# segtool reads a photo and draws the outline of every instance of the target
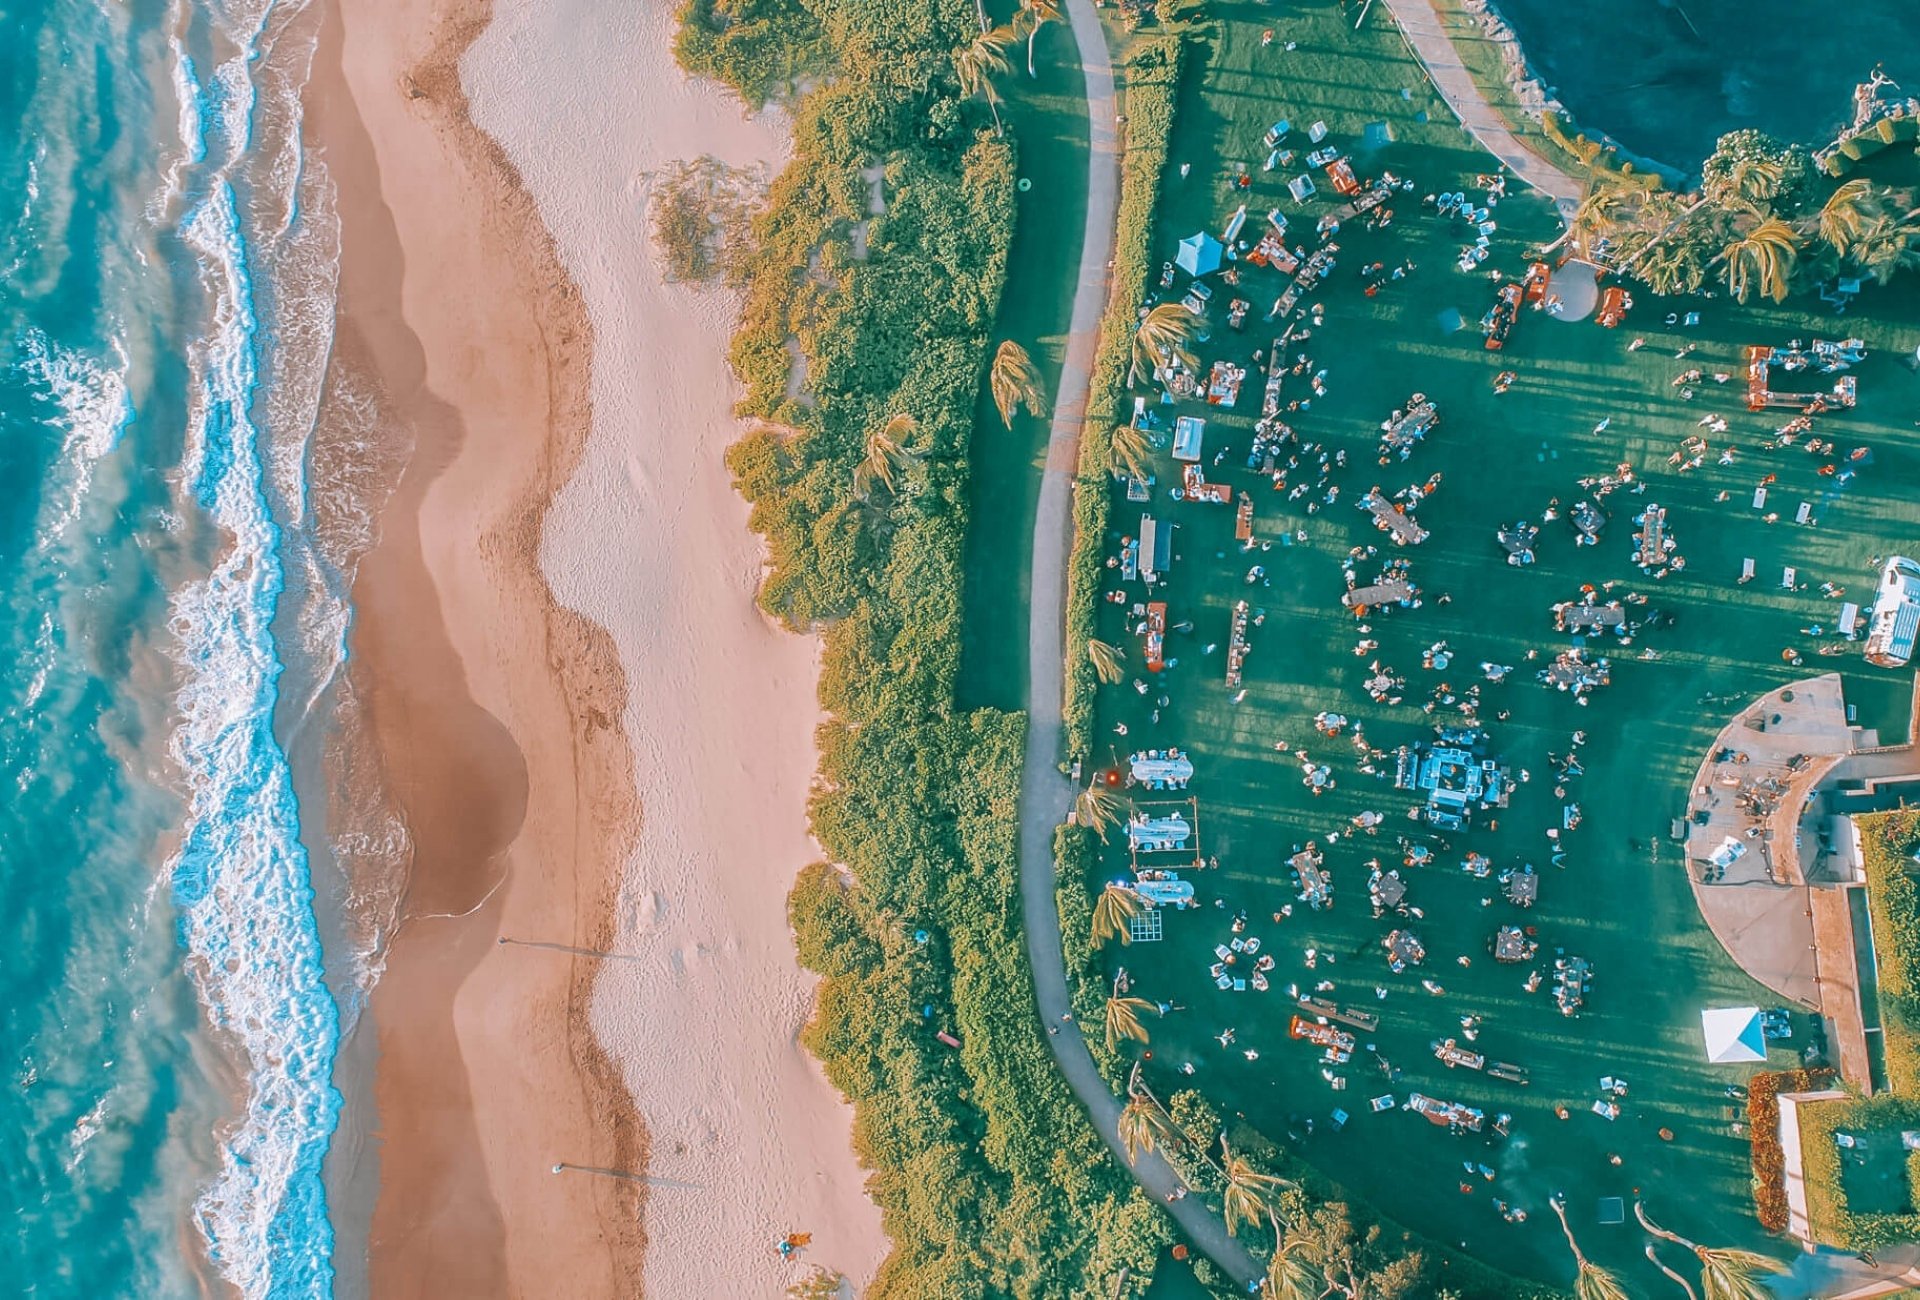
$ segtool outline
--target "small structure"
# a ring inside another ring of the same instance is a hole
[[[1403,461],[1410,456],[1413,447],[1424,439],[1439,423],[1439,413],[1435,404],[1422,393],[1416,392],[1410,398],[1405,410],[1395,410],[1390,418],[1381,424],[1380,457],[1383,463],[1396,454]]]
[[[1316,193],[1316,187],[1310,175],[1303,173],[1290,180],[1287,187],[1290,195],[1295,201],[1304,203]]]
[[[1243,490],[1237,495],[1235,531],[1236,540],[1249,543],[1253,537],[1254,501],[1249,493]]]
[[[1490,944],[1495,961],[1508,964],[1530,960],[1539,948],[1536,942],[1528,938],[1520,927],[1509,925],[1499,928]]]
[[[1183,466],[1182,475],[1182,484],[1179,495],[1185,500],[1208,504],[1225,505],[1231,503],[1232,491],[1227,483],[1207,481],[1201,465],[1190,463]]]
[[[1358,503],[1358,508],[1368,512],[1378,530],[1388,533],[1395,545],[1419,545],[1428,539],[1429,533],[1400,505],[1388,500],[1376,484]]]
[[[1209,404],[1230,409],[1236,405],[1241,387],[1246,375],[1246,369],[1224,360],[1215,361],[1211,369],[1206,391],[1206,399]]]
[[[1486,336],[1486,349],[1491,350],[1502,350],[1518,317],[1525,291],[1520,283],[1509,281],[1500,289],[1494,305],[1482,321],[1482,329]]]
[[[1905,666],[1912,658],[1920,631],[1920,563],[1906,556],[1894,555],[1883,566],[1881,581],[1868,622],[1868,631],[1864,650],[1867,661],[1879,666],[1897,668]]]
[[[1195,772],[1190,757],[1176,749],[1152,749],[1133,753],[1129,758],[1131,779],[1156,791],[1185,789]]]
[[[1395,929],[1381,941],[1387,954],[1389,968],[1396,973],[1402,972],[1410,965],[1418,965],[1424,960],[1425,952],[1424,946],[1417,935],[1409,929]]]
[[[1176,419],[1172,444],[1172,455],[1177,461],[1196,462],[1201,458],[1202,444],[1206,427],[1206,419],[1184,414]]]
[[[1238,688],[1242,682],[1244,661],[1251,648],[1247,633],[1249,625],[1249,607],[1245,600],[1236,601],[1232,614],[1226,673],[1226,684],[1229,689]]]
[[[1192,826],[1184,816],[1177,812],[1157,816],[1145,811],[1138,811],[1130,818],[1127,827],[1130,846],[1135,853],[1149,853],[1187,851],[1193,833]]]
[[[1396,789],[1427,792],[1424,816],[1431,825],[1448,830],[1464,830],[1474,811],[1508,806],[1512,784],[1511,771],[1497,759],[1484,756],[1486,736],[1477,730],[1440,728],[1436,743],[1404,746],[1398,751],[1395,778]]]
[[[1150,515],[1142,513],[1139,532],[1138,570],[1142,579],[1150,586],[1160,581],[1170,567],[1171,555],[1172,526],[1169,522],[1157,520]]]
[[[1752,346],[1745,348],[1747,367],[1747,401],[1749,409],[1758,412],[1772,407],[1796,409],[1810,415],[1836,408],[1851,408],[1857,403],[1857,382],[1852,375],[1843,375],[1826,394],[1777,390],[1772,387],[1772,371],[1776,368],[1792,373],[1816,367],[1825,374],[1840,371],[1865,358],[1865,346],[1859,339],[1850,339],[1842,342],[1816,340],[1808,350]]]
[[[1759,1009],[1754,1007],[1703,1009],[1701,1016],[1706,1056],[1709,1063],[1728,1064],[1764,1062],[1766,1058],[1766,1041]]]
[[[1538,535],[1539,529],[1524,519],[1514,523],[1500,526],[1496,538],[1507,555],[1507,564],[1520,568],[1533,564],[1536,559],[1532,546]]]
[[[1606,328],[1615,328],[1622,323],[1627,313],[1633,306],[1632,298],[1623,287],[1617,286],[1608,286],[1602,294],[1596,316],[1597,323]]]
[[[1569,520],[1575,529],[1577,546],[1596,545],[1607,521],[1607,515],[1590,500],[1581,500],[1572,507],[1569,514]]]
[[[1155,673],[1162,671],[1166,665],[1164,660],[1167,606],[1165,602],[1156,601],[1147,604],[1143,636],[1143,658],[1148,672]]]
[[[1556,1005],[1564,1016],[1573,1017],[1584,1003],[1591,984],[1592,972],[1590,963],[1582,957],[1562,957],[1555,960],[1554,993]]]
[[[1337,158],[1325,165],[1325,170],[1332,188],[1342,197],[1351,198],[1359,194],[1361,187],[1355,176],[1350,164],[1345,158]]]
[[[1483,1112],[1460,1103],[1448,1103],[1416,1092],[1411,1094],[1404,1108],[1421,1115],[1436,1126],[1445,1127],[1456,1133],[1467,1131],[1477,1132],[1481,1130],[1485,1117]]]
[[[1289,1038],[1305,1041],[1322,1048],[1329,1063],[1342,1064],[1350,1059],[1355,1040],[1353,1035],[1328,1024],[1310,1021],[1299,1015],[1290,1017]]]
[[[1501,873],[1500,879],[1504,893],[1509,902],[1523,908],[1530,908],[1538,898],[1538,875],[1530,863],[1509,869]]]
[[[1331,905],[1331,877],[1323,868],[1323,856],[1312,843],[1287,860],[1295,883],[1299,889],[1298,898],[1314,910],[1320,910]]]
[[[1671,553],[1677,545],[1666,531],[1666,511],[1656,503],[1650,503],[1635,521],[1639,528],[1635,535],[1636,548],[1633,562],[1645,571],[1666,566],[1671,561]]]
[[[1389,910],[1397,909],[1406,897],[1407,888],[1397,869],[1384,872],[1376,867],[1369,876],[1369,895],[1376,917]]]
[[[1180,241],[1175,261],[1178,267],[1194,277],[1201,277],[1219,270],[1222,263],[1224,249],[1220,241],[1208,232],[1201,231]]]

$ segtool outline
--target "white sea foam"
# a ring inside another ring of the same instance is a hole
[[[284,612],[297,628],[320,593],[303,580],[287,587],[289,554],[301,574],[300,480],[280,472],[304,453],[328,335],[312,323],[331,316],[332,274],[281,285],[288,250],[307,238],[331,248],[330,212],[313,224],[283,218],[260,227],[257,208],[273,194],[266,170],[290,146],[281,132],[297,129],[276,79],[289,72],[260,41],[268,5],[188,11],[186,22],[212,21],[230,54],[201,86],[185,53],[191,39],[174,41],[175,85],[181,98],[182,166],[167,179],[188,207],[178,232],[199,261],[210,322],[188,356],[191,383],[183,462],[185,495],[216,524],[225,545],[209,574],[173,593],[170,626],[184,677],[170,750],[188,785],[188,824],[170,871],[190,965],[209,1019],[239,1049],[249,1082],[244,1112],[223,1136],[219,1172],[195,1204],[195,1216],[214,1263],[245,1297],[325,1294],[332,1285],[332,1244],[321,1171],[341,1103],[330,1079],[338,1040],[338,1011],[325,983],[313,892],[288,760],[272,726],[286,670],[273,629]]]
[[[61,470],[50,476],[50,492],[43,504],[38,529],[43,545],[63,539],[80,514],[93,483],[96,467],[119,443],[133,414],[127,387],[128,358],[125,347],[117,336],[110,342],[114,364],[108,365],[70,349],[58,348],[40,330],[29,330],[21,340],[21,369],[45,388],[57,411],[54,421],[62,431]]]

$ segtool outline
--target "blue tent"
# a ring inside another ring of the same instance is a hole
[[[1224,246],[1210,234],[1203,231],[1180,241],[1176,264],[1195,278],[1217,271],[1221,266]]]

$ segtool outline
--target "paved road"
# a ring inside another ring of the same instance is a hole
[[[1446,34],[1441,18],[1431,0],[1382,0],[1448,106],[1483,149],[1501,161],[1514,174],[1555,201],[1565,214],[1578,205],[1584,192],[1584,184],[1523,145],[1483,97]]]
[[[1090,0],[1069,0],[1066,6],[1085,77],[1091,142],[1088,210],[1064,369],[1056,402],[1036,519],[1032,563],[1028,730],[1022,793],[1020,864],[1023,917],[1041,1019],[1060,1032],[1048,1039],[1064,1077],[1087,1108],[1098,1131],[1125,1164],[1116,1130],[1120,1104],[1096,1069],[1077,1023],[1062,1020],[1070,1009],[1056,900],[1052,836],[1070,809],[1076,789],[1058,770],[1065,661],[1063,644],[1067,561],[1072,539],[1072,484],[1101,317],[1106,307],[1118,201],[1120,146],[1112,68],[1100,20]],[[1166,1205],[1190,1241],[1229,1274],[1247,1283],[1263,1271],[1197,1197]],[[1157,1154],[1143,1153],[1130,1170],[1149,1196],[1162,1203],[1179,1182],[1175,1173]]]

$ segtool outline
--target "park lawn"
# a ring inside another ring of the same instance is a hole
[[[1382,232],[1348,223],[1335,277],[1303,301],[1327,304],[1327,322],[1303,348],[1328,372],[1329,394],[1289,420],[1302,439],[1349,453],[1338,503],[1312,514],[1243,467],[1262,387],[1250,356],[1277,332],[1258,319],[1282,283],[1250,266],[1243,293],[1258,303],[1243,335],[1224,328],[1226,286],[1217,286],[1213,334],[1199,354],[1250,365],[1238,410],[1179,406],[1208,418],[1207,473],[1255,496],[1258,553],[1237,550],[1231,509],[1168,500],[1177,467],[1162,454],[1153,513],[1177,523],[1168,617],[1195,630],[1170,637],[1162,717],[1127,684],[1103,689],[1096,768],[1146,743],[1186,747],[1198,768],[1200,850],[1222,865],[1198,880],[1203,909],[1167,915],[1164,943],[1115,951],[1141,995],[1185,1008],[1152,1025],[1150,1079],[1160,1095],[1189,1086],[1278,1140],[1314,1116],[1318,1130],[1291,1148],[1406,1227],[1515,1272],[1564,1284],[1572,1268],[1545,1202],[1559,1190],[1590,1255],[1651,1287],[1637,1229],[1597,1227],[1596,1198],[1643,1194],[1661,1221],[1700,1241],[1766,1247],[1752,1213],[1746,1148],[1724,1089],[1749,1071],[1704,1063],[1697,1015],[1704,1006],[1779,1003],[1729,961],[1698,916],[1678,848],[1666,836],[1706,745],[1739,702],[1801,675],[1838,670],[1861,723],[1903,740],[1912,676],[1818,654],[1805,626],[1833,626],[1839,605],[1817,591],[1828,580],[1864,604],[1874,588],[1870,557],[1920,545],[1920,442],[1910,421],[1920,381],[1901,361],[1920,309],[1905,287],[1873,292],[1840,321],[1813,316],[1814,303],[1741,307],[1720,299],[1662,302],[1646,292],[1621,330],[1525,312],[1505,353],[1489,354],[1473,326],[1495,293],[1486,275],[1455,269],[1467,232],[1421,208],[1419,195],[1471,186],[1488,165],[1438,102],[1378,6],[1363,31],[1349,32],[1334,5],[1218,4],[1212,47],[1183,98],[1171,160],[1193,168],[1163,196],[1155,257],[1247,201],[1251,230],[1277,205],[1305,243],[1330,194],[1296,206],[1260,167],[1264,127],[1289,117],[1297,145],[1316,118],[1349,150],[1366,122],[1388,121],[1395,143],[1355,159],[1362,177],[1387,169],[1418,183]],[[1377,748],[1432,737],[1421,703],[1443,677],[1462,693],[1486,660],[1515,666],[1507,685],[1483,687],[1495,751],[1533,776],[1492,828],[1441,838],[1402,816],[1413,799],[1360,773],[1348,740],[1317,737],[1312,715],[1330,709],[1360,721]],[[1757,449],[1786,416],[1745,411],[1738,348],[1816,336],[1865,338],[1860,409],[1823,417],[1815,435],[1873,458],[1843,493],[1802,448]],[[1554,633],[1548,606],[1611,579],[1678,621],[1625,647],[1603,644],[1615,679],[1584,708],[1532,677],[1570,638]],[[1382,1014],[1371,1043],[1404,1074],[1390,1085],[1363,1050],[1330,1091],[1313,1048],[1287,1040],[1287,984],[1325,980],[1338,984],[1329,997]],[[1407,871],[1429,961],[1398,977],[1387,972],[1365,896],[1366,860],[1399,866],[1398,836],[1440,845],[1437,866]],[[1576,548],[1566,521],[1543,524],[1535,567],[1509,568],[1493,537],[1498,525],[1584,496],[1576,481],[1626,463],[1648,488],[1607,498],[1611,522],[1599,548]],[[1426,604],[1370,621],[1378,650],[1357,658],[1355,619],[1339,606],[1342,560],[1356,544],[1411,558]],[[1569,1020],[1484,951],[1496,925],[1535,925],[1545,967],[1559,948],[1592,960],[1597,982],[1584,1013]],[[1406,1113],[1369,1114],[1368,1097],[1416,1090],[1514,1116],[1510,1143],[1454,1138]],[[1206,972],[1238,909],[1280,962],[1269,994],[1217,992]],[[1389,494],[1438,471],[1444,482],[1418,513],[1432,540],[1397,552],[1352,504],[1376,482]],[[1378,423],[1417,389],[1437,400],[1443,423],[1407,463],[1375,464]],[[1428,1049],[1470,1011],[1485,1019],[1476,1049],[1531,1070],[1528,1088],[1441,1066]],[[1516,194],[1497,207],[1494,266],[1518,276],[1527,245],[1557,231],[1546,204]],[[1320,842],[1335,881],[1336,907],[1269,920],[1292,896],[1283,859],[1309,838]],[[1630,566],[1632,515],[1659,501],[1688,567],[1659,581]],[[1541,904],[1522,913],[1457,868],[1467,850],[1542,871]],[[1577,727],[1587,772],[1567,792],[1586,814],[1557,870],[1544,831],[1561,818],[1547,753],[1566,754]],[[1230,608],[1242,596],[1264,611],[1238,705],[1222,683]],[[1667,457],[1709,412],[1730,421],[1702,468],[1681,475]],[[1401,706],[1373,705],[1357,685],[1373,658],[1408,677]],[[1140,673],[1140,647],[1120,609],[1102,604],[1101,638],[1127,649],[1129,680]],[[1368,299],[1357,268],[1409,258],[1417,270]],[[1300,782],[1299,749],[1334,767],[1338,788],[1316,799]],[[1630,1082],[1617,1122],[1588,1113],[1604,1073]],[[1736,374],[1683,402],[1670,381],[1688,366]],[[1389,814],[1379,836],[1347,840],[1347,819],[1368,808]],[[1768,525],[1747,503],[1765,473],[1781,521]],[[1421,650],[1445,639],[1455,658],[1445,675],[1422,671]],[[1117,500],[1113,537],[1135,533],[1141,507]],[[1488,1204],[1496,1195],[1530,1211],[1526,1225],[1505,1224]],[[1100,874],[1121,875],[1126,855],[1116,834]],[[1254,169],[1250,195],[1230,189],[1234,162]],[[1667,327],[1668,311],[1700,310],[1699,328]],[[1816,527],[1790,522],[1799,500],[1816,503]],[[1462,1173],[1462,1160],[1497,1167],[1496,1183]],[[1520,376],[1504,397],[1490,387],[1502,367]],[[1735,586],[1742,558],[1757,560],[1757,581]],[[1470,322],[1455,334],[1438,325],[1449,308]],[[1326,1121],[1336,1106],[1354,1117],[1337,1135]],[[1253,562],[1267,567],[1267,586],[1243,581]],[[1306,970],[1307,946],[1336,959]],[[1232,1025],[1238,1042],[1224,1050],[1212,1037]],[[1807,657],[1798,671],[1781,660],[1789,646]],[[1779,589],[1790,564],[1803,585]]]
[[[1087,114],[1076,43],[1065,23],[1048,24],[1037,40],[1034,80],[1026,77],[1024,41],[1014,50],[1014,69],[1003,79],[1006,101],[1001,111],[1017,144],[1018,174],[1030,186],[1018,195],[1016,224],[994,338],[1016,340],[1032,354],[1050,394],[1058,391],[1086,218],[1088,166]],[[1033,527],[1051,421],[1017,413],[1009,429],[995,407],[983,372],[970,455],[961,658],[955,698],[962,709],[989,707],[1015,711],[1025,709]]]

